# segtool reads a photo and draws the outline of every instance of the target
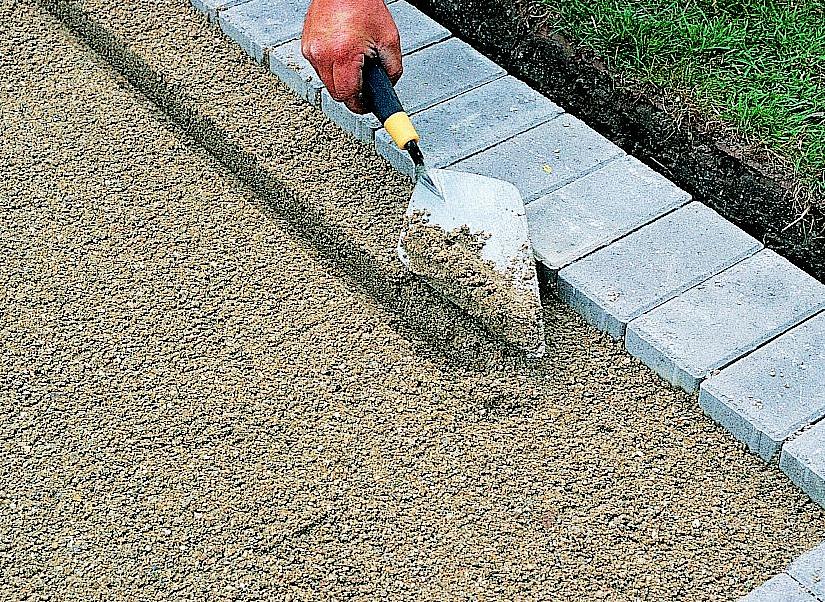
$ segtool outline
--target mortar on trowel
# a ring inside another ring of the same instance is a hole
[[[415,166],[416,182],[406,214],[398,246],[399,257],[407,268],[482,324],[496,337],[534,356],[544,354],[544,328],[535,261],[529,238],[525,207],[520,192],[512,183],[484,176],[450,170],[427,168],[419,145],[419,136],[404,110],[381,63],[371,58],[364,65],[364,94],[367,104],[397,145],[408,152]]]

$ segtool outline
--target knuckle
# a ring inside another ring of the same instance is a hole
[[[313,63],[319,62],[320,58],[317,45],[314,41],[302,41],[301,48],[302,53],[306,59]]]

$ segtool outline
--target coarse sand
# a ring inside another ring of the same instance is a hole
[[[465,225],[448,231],[439,225],[431,223],[425,214],[405,216],[402,227],[403,232],[399,246],[403,248],[407,264],[412,272],[422,277],[436,289],[461,307],[466,308],[497,338],[516,347],[538,356],[544,348],[543,309],[538,295],[535,264],[528,243],[522,251],[523,256],[515,258],[506,272],[499,269],[494,262],[482,256],[486,241],[484,232],[473,232]]]
[[[699,412],[695,399],[677,393],[554,300],[547,299],[547,359],[531,364],[503,353],[404,274],[393,254],[410,183],[291,95],[182,1],[84,0],[83,11],[133,53],[132,74],[161,74],[145,80],[188,100],[190,114],[171,101],[163,111],[36,4],[2,0],[0,38],[0,283],[0,598],[7,600],[427,600],[431,599],[528,600],[731,600],[774,574],[825,536],[824,515],[773,466],[765,465]],[[215,129],[189,128],[200,117],[210,119]]]

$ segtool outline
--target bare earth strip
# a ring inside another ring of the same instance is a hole
[[[825,516],[777,471],[744,451],[700,413],[694,400],[671,390],[553,300],[547,310],[550,342],[547,361],[532,366],[508,357],[459,320],[452,345],[482,352],[484,368],[442,355],[406,325],[425,291],[403,276],[392,254],[408,184],[365,148],[349,140],[251,63],[183,3],[95,2],[86,8],[192,99],[194,105],[261,161],[271,178],[364,253],[364,261],[335,253],[339,240],[291,221],[205,151],[48,14],[27,3],[2,4],[0,39],[0,254],[0,598],[12,600],[503,599],[730,600],[783,569],[792,558],[825,539]],[[377,265],[380,286],[356,267]],[[391,301],[396,293],[410,296],[402,306]]]

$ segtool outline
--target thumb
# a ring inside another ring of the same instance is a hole
[[[385,69],[390,80],[394,85],[399,79],[403,72],[403,67],[400,47],[400,43],[388,46],[376,48],[378,56]]]

